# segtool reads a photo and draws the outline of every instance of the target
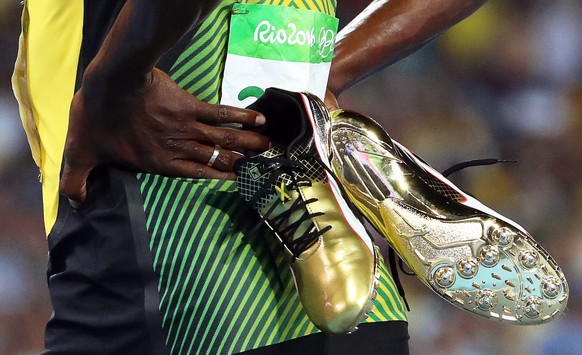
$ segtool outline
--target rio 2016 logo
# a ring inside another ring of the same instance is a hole
[[[314,27],[309,30],[299,30],[294,23],[289,23],[286,28],[278,28],[272,24],[269,20],[264,20],[259,23],[255,29],[253,38],[255,42],[259,42],[267,44],[272,44],[276,43],[281,44],[294,45],[312,47],[317,44],[318,52],[322,59],[329,56],[333,53],[335,41],[335,31],[325,27],[321,27],[316,37]]]

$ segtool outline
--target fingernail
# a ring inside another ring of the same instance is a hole
[[[258,125],[262,125],[266,123],[266,119],[264,115],[260,114],[256,116],[256,120],[255,123],[258,127]]]
[[[75,201],[71,199],[68,199],[70,204],[72,208],[76,210],[80,208],[81,204],[81,202]]]

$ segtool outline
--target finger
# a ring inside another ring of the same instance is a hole
[[[217,170],[225,172],[232,172],[233,168],[234,162],[242,157],[242,154],[220,146],[219,144],[211,145],[201,144],[200,142],[196,142],[184,140],[179,140],[172,147],[173,152],[171,158],[187,160],[207,165]]]
[[[87,180],[92,167],[88,166],[73,167],[65,161],[62,177],[61,176],[59,188],[61,193],[69,199],[74,208],[76,207],[85,200],[87,193]]]
[[[268,137],[255,132],[225,127],[204,126],[200,125],[199,132],[202,133],[204,142],[208,144],[217,144],[224,148],[241,152],[252,151],[262,152],[268,149],[272,146],[271,139]]]
[[[206,157],[200,160],[189,156],[189,151],[184,152],[184,158],[190,160],[197,161],[210,167],[214,169],[219,170],[225,172],[232,172],[235,161],[243,157],[242,153],[235,152],[231,150],[223,148],[216,144],[214,148]]]
[[[217,105],[203,103],[194,107],[195,112],[193,113],[198,121],[217,126],[219,125],[236,123],[245,126],[260,126],[266,122],[265,116],[256,111],[224,105]]]
[[[202,164],[188,160],[175,159],[168,163],[167,168],[170,170],[165,175],[201,179],[199,178],[213,179],[236,180],[236,175],[232,172],[226,172],[215,169],[204,164]]]
[[[236,161],[244,157],[244,155],[240,153],[230,150],[222,149],[216,160],[212,166],[214,169],[219,170],[225,172],[234,172],[234,165]]]

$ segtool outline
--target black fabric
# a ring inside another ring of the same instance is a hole
[[[151,266],[149,250],[141,243],[147,243],[147,236],[134,235],[135,228],[128,221],[136,219],[145,225],[145,217],[132,215],[136,211],[133,207],[136,203],[126,187],[127,174],[102,170],[92,174],[87,201],[77,210],[72,208],[66,199],[61,200],[57,222],[48,238],[49,250],[48,284],[54,311],[45,331],[45,354],[162,354],[167,353],[157,311],[158,303],[155,276]],[[136,247],[136,239],[140,245]]]
[[[80,86],[82,76],[87,66],[93,59],[96,55],[102,43],[122,8],[125,4],[127,0],[84,0],[84,16],[83,37],[79,61],[78,70],[77,90]],[[197,25],[192,27],[172,48],[162,55],[156,66],[159,69],[168,73],[173,65],[190,43],[191,39],[201,26]]]
[[[77,71],[76,90],[80,88],[83,74],[88,65],[96,55],[104,39],[126,1],[127,0],[85,0],[84,3],[83,35],[81,49]]]
[[[69,354],[82,355],[152,354],[157,355],[167,354],[158,309],[157,279],[152,267],[145,227],[145,218],[137,181],[132,174],[111,169],[107,170],[102,169],[93,173],[90,178],[88,198],[79,209],[73,209],[65,198],[61,200],[58,219],[49,237],[49,266],[47,275],[54,312],[47,325],[43,355]],[[408,354],[408,337],[407,323],[401,321],[361,324],[358,331],[350,335],[316,334],[246,352],[247,355],[293,354],[300,353],[304,355]]]
[[[401,321],[386,322],[361,324],[358,330],[352,334],[346,335],[335,335],[319,333],[303,337],[285,342],[241,353],[245,355],[286,355],[290,354],[313,355],[408,355],[409,349],[408,342],[409,338],[407,322]]]
[[[301,101],[301,97],[298,93],[276,88],[268,88],[261,97],[247,108],[261,113],[266,117],[266,121],[264,125],[257,127],[249,128],[252,130],[270,137],[276,142],[286,145],[290,144],[292,140],[299,136],[302,131],[306,129],[305,124],[308,120],[304,117],[306,113]]]

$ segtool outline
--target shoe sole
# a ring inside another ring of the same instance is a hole
[[[457,307],[485,317],[523,325],[544,323],[564,312],[568,298],[568,285],[560,268],[551,256],[518,224],[498,214],[464,193],[445,178],[389,137],[382,127],[370,118],[353,112],[336,111],[332,113],[332,167],[351,199],[361,212],[389,243],[403,260],[429,288]],[[410,186],[420,192],[411,194]]]

